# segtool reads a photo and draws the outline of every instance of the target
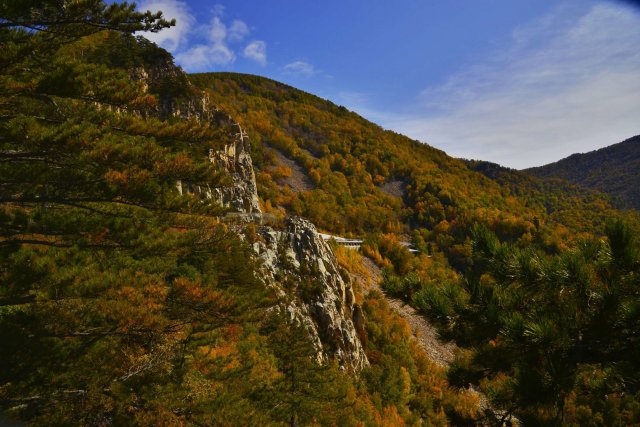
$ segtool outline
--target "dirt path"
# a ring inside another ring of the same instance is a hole
[[[440,366],[445,367],[449,365],[454,359],[454,351],[456,346],[453,342],[445,343],[439,340],[436,329],[414,310],[414,308],[400,300],[386,296],[386,298],[390,306],[394,309],[408,322],[415,337],[422,349],[426,352],[430,359]]]
[[[384,293],[380,285],[382,280],[382,274],[380,268],[370,259],[363,256],[363,264],[370,275],[370,285],[368,289],[377,289],[384,295],[390,306],[408,322],[415,338],[420,346],[434,363],[444,368],[448,367],[450,363],[454,360],[454,354],[457,347],[455,343],[451,342],[443,342],[439,340],[437,330],[426,319],[416,312],[414,308],[400,300],[389,296]],[[472,386],[467,390],[477,395],[479,404],[479,409],[483,412],[488,411],[492,412],[499,417],[503,412],[492,408],[486,396]],[[509,422],[513,425],[519,425],[518,420],[514,417],[509,417]]]
[[[418,314],[414,308],[398,299],[390,297],[383,292],[380,284],[382,277],[381,270],[368,257],[363,257],[363,263],[365,267],[369,272],[371,276],[371,285],[369,289],[376,289],[383,293],[390,306],[408,322],[415,338],[431,360],[440,366],[445,367],[449,365],[454,359],[454,351],[456,347],[455,343],[450,342],[446,343],[439,340],[436,329],[425,318]]]

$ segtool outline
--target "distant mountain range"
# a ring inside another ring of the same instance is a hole
[[[524,171],[540,178],[558,178],[566,180],[574,184],[603,192],[611,196],[614,204],[619,208],[640,210],[640,134],[622,142],[597,150],[581,154],[574,154],[566,158],[544,166],[527,169]]]

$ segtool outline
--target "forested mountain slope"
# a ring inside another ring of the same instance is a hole
[[[546,212],[553,212],[556,206],[564,203],[568,200],[579,200],[586,203],[582,206],[576,206],[574,210],[568,209],[563,217],[564,224],[577,230],[580,219],[586,212],[580,210],[595,211],[605,209],[613,203],[610,196],[594,189],[587,188],[559,179],[538,178],[526,172],[508,168],[491,162],[475,160],[464,160],[469,168],[480,173],[506,188],[530,205],[534,205]],[[633,213],[624,216],[631,221],[638,217]]]
[[[191,75],[192,81],[241,120],[252,139],[258,167],[258,189],[265,209],[277,216],[290,211],[308,216],[324,229],[339,234],[366,235],[361,251],[383,268],[383,291],[407,302],[437,325],[441,336],[456,342],[461,350],[448,370],[448,381],[462,388],[474,383],[496,408],[504,408],[492,422],[514,415],[526,425],[626,425],[640,423],[639,344],[634,332],[640,325],[637,283],[640,264],[637,213],[615,211],[605,194],[585,190],[564,181],[544,180],[484,162],[457,160],[429,146],[380,128],[342,107],[274,81],[260,77],[226,73]],[[420,253],[410,254],[400,243],[410,237]]]
[[[525,170],[524,171],[540,178],[559,178],[587,188],[598,190],[611,196],[614,203],[621,208],[640,210],[640,134],[616,144],[587,153],[574,154],[566,158],[550,164]]]
[[[584,195],[567,186],[536,183],[540,190],[532,192],[527,190],[528,185],[499,183],[469,168],[464,161],[452,158],[430,146],[383,129],[344,108],[288,86],[262,77],[229,73],[191,74],[192,82],[208,91],[213,100],[238,117],[251,136],[257,167],[261,172],[258,176],[259,194],[270,207],[281,206],[291,212],[304,215],[326,230],[341,234],[362,234],[369,231],[403,233],[418,229],[438,230],[444,228],[451,234],[464,238],[470,225],[476,221],[484,221],[506,238],[517,239],[539,227],[538,235],[552,245],[579,232],[601,230],[606,219],[619,215],[605,198],[595,193]],[[298,175],[302,170],[314,188],[294,192],[286,183],[288,177]],[[284,156],[290,166],[281,161]]]

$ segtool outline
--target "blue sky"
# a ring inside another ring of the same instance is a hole
[[[182,0],[145,0],[138,3],[141,9],[162,10],[167,17],[178,19],[178,26],[147,37],[171,51],[186,71],[230,71],[257,74],[276,79],[346,106],[384,127],[428,143],[456,157],[482,159],[517,168],[546,164],[577,152],[585,152],[618,142],[640,133],[640,8],[633,1],[597,0],[324,0],[234,0],[226,1]]]

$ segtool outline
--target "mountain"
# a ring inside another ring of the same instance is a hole
[[[533,178],[537,192],[525,191],[525,186],[515,183],[498,182],[473,170],[464,162],[428,145],[381,128],[345,108],[278,82],[257,76],[229,73],[191,74],[191,80],[206,91],[213,101],[236,117],[249,134],[258,175],[259,192],[269,209],[283,208],[288,212],[306,216],[324,230],[340,234],[363,235],[370,232],[409,234],[418,230],[435,241],[439,223],[462,244],[472,222],[479,220],[489,224],[505,238],[516,239],[531,231],[533,222],[543,225],[550,245],[553,236],[571,239],[578,232],[602,230],[607,218],[620,215],[603,196],[593,193],[585,194],[563,185],[544,184]],[[557,227],[570,229],[571,233],[564,233]]]
[[[383,129],[340,106],[275,81],[256,76],[227,73],[193,74],[190,80],[241,122],[250,138],[256,163],[258,192],[265,210],[275,215],[304,215],[328,233],[364,237],[360,252],[384,268],[382,290],[404,301],[436,325],[441,337],[454,341],[461,350],[448,369],[448,381],[456,388],[473,384],[490,398],[490,403],[506,410],[488,410],[490,423],[515,416],[525,425],[590,424],[594,414],[606,424],[640,423],[640,414],[631,410],[640,398],[638,341],[633,331],[640,327],[634,278],[640,266],[637,213],[616,211],[606,195],[559,180],[545,180],[487,162],[457,160],[430,146]],[[611,411],[602,409],[602,380],[610,371],[618,378],[605,386],[608,402],[615,401]],[[410,254],[402,242],[410,240],[419,253]]]
[[[33,425],[270,425],[494,425],[521,421],[526,425],[635,425],[640,423],[640,307],[637,296],[640,255],[637,212],[617,212],[600,192],[584,192],[565,182],[545,181],[494,165],[455,159],[440,150],[383,129],[340,106],[269,79],[235,74],[185,75],[169,53],[133,33],[171,26],[159,13],[137,13],[133,5],[119,2],[42,0],[0,3],[0,38],[3,42],[0,96],[0,407],[4,416]],[[352,238],[359,250],[344,247],[318,230]],[[430,333],[425,340],[413,326]],[[433,345],[438,338],[456,343]],[[446,348],[446,357],[432,358]]]
[[[586,188],[594,189],[610,195],[616,206],[625,209],[633,209],[640,210],[640,134],[616,144],[587,153],[574,154],[566,158],[550,164],[525,170],[528,173],[541,178],[559,178]]]

